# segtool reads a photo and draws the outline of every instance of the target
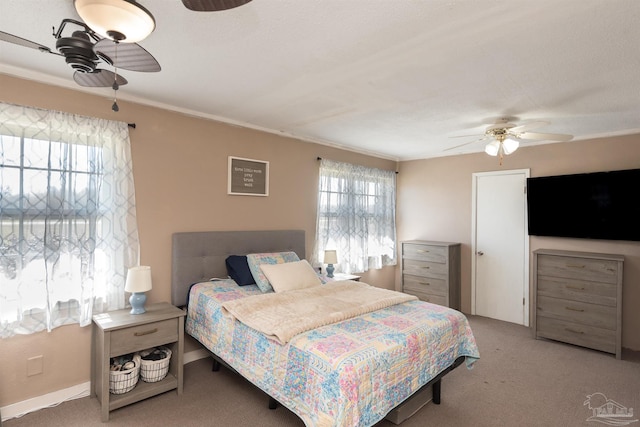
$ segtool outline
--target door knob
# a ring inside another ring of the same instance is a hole
[[[484,252],[483,251],[479,251],[476,253],[480,256],[484,255]]]

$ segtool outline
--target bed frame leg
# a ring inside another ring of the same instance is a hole
[[[220,362],[214,358],[213,357],[212,370],[212,371],[216,372],[220,370],[220,366],[221,366]]]
[[[269,398],[269,404],[268,406],[270,410],[274,410],[277,408],[278,404],[278,403],[274,398],[270,397]]]
[[[432,386],[432,400],[434,404],[438,404],[438,406],[441,402],[441,379],[440,379],[436,381],[435,381]]]

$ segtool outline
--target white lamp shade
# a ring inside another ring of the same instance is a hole
[[[519,146],[519,141],[515,139],[510,138],[506,138],[503,142],[503,147],[505,154],[509,155],[510,154],[517,150]]]
[[[335,250],[325,250],[324,253],[324,263],[327,264],[336,264],[337,262],[337,251]]]
[[[500,148],[500,141],[496,140],[495,140],[490,143],[486,145],[485,150],[486,153],[491,156],[497,156]]]
[[[125,291],[132,293],[146,292],[152,290],[151,270],[149,266],[139,266],[137,267],[133,267],[128,270],[126,282],[125,287]]]
[[[87,25],[100,36],[111,39],[127,43],[134,43],[142,40],[154,31],[155,27],[155,20],[152,14],[142,6],[133,0],[74,0],[75,7],[78,14]],[[124,39],[120,38],[124,35]]]

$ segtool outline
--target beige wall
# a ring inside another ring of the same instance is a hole
[[[243,128],[140,105],[119,101],[120,113],[111,112],[110,90],[102,97],[0,75],[0,100],[20,104],[134,123],[138,126],[130,132],[136,191],[137,212],[141,245],[141,263],[152,267],[153,289],[148,295],[149,302],[170,301],[171,234],[180,231],[296,229],[305,229],[307,241],[307,256],[311,255],[315,232],[318,156],[343,161],[392,170],[396,168],[395,162]],[[0,340],[0,407],[89,381],[90,373],[90,329],[71,325],[46,332]],[[229,155],[270,161],[270,193],[268,197],[231,196],[226,194],[227,176],[227,160]],[[389,267],[363,276],[366,281],[374,285],[393,288],[394,269]],[[44,374],[26,377],[27,358],[44,355]],[[186,348],[192,349],[197,345],[190,341]]]
[[[0,75],[0,101],[9,102],[134,123],[138,126],[131,134],[142,263],[152,266],[153,288],[149,295],[149,302],[170,301],[170,251],[171,233],[179,231],[274,229],[305,229],[307,238],[307,253],[311,253],[315,231],[317,156],[393,170],[396,162],[228,125],[122,101],[120,113],[112,113],[109,90],[102,97]],[[463,312],[470,308],[471,173],[500,169],[495,158],[479,154],[402,163],[398,180],[398,198],[397,219],[399,240],[419,238],[463,242],[462,290]],[[89,381],[90,359],[90,329],[73,325],[46,332],[0,340],[0,407]],[[640,167],[640,140],[636,136],[585,142],[524,148],[507,158],[502,169],[531,168],[532,176],[550,174]],[[625,255],[623,346],[640,350],[640,315],[633,311],[640,301],[640,243],[609,243],[563,239],[531,239],[531,249],[550,247],[620,253]],[[270,161],[270,197],[227,196],[226,191],[227,159],[229,155]],[[392,267],[364,274],[363,279],[373,285],[390,288],[399,286],[398,273]],[[44,355],[44,374],[26,377],[26,359]],[[192,350],[196,346],[192,341],[187,347]]]
[[[472,173],[516,169],[529,169],[532,177],[550,175],[640,168],[640,135],[629,136],[570,142],[565,144],[551,144],[521,148],[512,155],[505,158],[501,167],[497,159],[483,154],[477,154],[404,162],[400,164],[398,179],[398,201],[397,208],[398,240],[423,239],[462,242],[462,312],[471,312],[471,269]],[[623,347],[640,350],[640,313],[637,309],[640,304],[640,242],[624,242],[555,238],[531,237],[530,242],[530,251],[546,248],[620,254],[625,255],[623,291]],[[630,189],[634,197],[640,197],[637,189]],[[396,283],[399,284],[399,271],[396,271]]]

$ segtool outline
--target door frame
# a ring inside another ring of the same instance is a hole
[[[477,233],[477,191],[478,179],[482,177],[489,176],[523,174],[525,179],[525,185],[523,190],[525,195],[523,208],[524,220],[524,227],[523,231],[524,235],[524,258],[523,262],[524,270],[524,303],[523,307],[524,311],[524,326],[529,327],[530,312],[529,260],[530,256],[529,252],[530,248],[527,226],[528,223],[527,218],[526,180],[530,175],[530,169],[517,169],[513,170],[496,171],[472,173],[472,220],[471,229],[472,233],[471,240],[471,314],[476,315],[476,279]]]

